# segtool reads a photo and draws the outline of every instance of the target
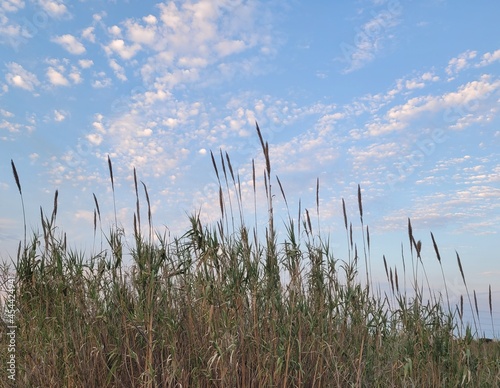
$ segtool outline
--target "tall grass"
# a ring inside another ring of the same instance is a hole
[[[112,164],[108,157],[116,224],[107,234],[103,232],[99,202],[94,193],[94,236],[100,235],[101,250],[88,256],[68,248],[65,235],[56,228],[57,190],[51,218],[41,213],[42,234],[34,236],[19,249],[15,266],[18,315],[17,366],[17,386],[72,387],[216,387],[424,386],[498,386],[500,382],[500,343],[478,340],[479,332],[475,321],[473,327],[463,322],[464,306],[450,306],[447,288],[445,299],[430,288],[421,255],[421,242],[416,240],[409,219],[408,229],[411,269],[402,253],[403,272],[383,262],[390,288],[385,293],[372,282],[369,227],[364,224],[361,190],[358,186],[358,203],[362,241],[356,241],[345,203],[341,200],[349,257],[336,257],[327,238],[314,228],[309,209],[299,209],[298,218],[292,218],[282,182],[275,177],[289,215],[283,226],[286,235],[281,239],[276,231],[269,146],[256,126],[265,161],[264,182],[268,214],[266,230],[260,231],[244,222],[244,205],[239,175],[235,173],[229,155],[220,152],[220,160],[211,154],[213,165],[219,183],[220,220],[206,226],[197,213],[189,217],[190,227],[182,237],[168,238],[153,227],[148,190],[142,182],[147,212],[147,228],[142,226],[139,187],[134,169],[136,207],[133,222],[132,266],[123,265],[125,231],[117,225]],[[252,160],[254,208],[258,208],[256,186],[258,173]],[[318,179],[316,187],[316,215],[320,215]],[[441,258],[435,237],[430,234],[440,266]],[[458,252],[457,258],[464,284],[467,286]],[[19,177],[12,161],[15,179],[21,194]],[[0,351],[0,362],[5,366],[7,354]],[[358,274],[361,259],[364,264],[365,276]],[[1,275],[5,278],[10,270],[6,267]],[[492,309],[490,286],[489,291],[490,316]]]

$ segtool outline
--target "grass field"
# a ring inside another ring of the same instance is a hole
[[[264,180],[268,218],[265,230],[249,227],[243,222],[240,180],[234,173],[229,156],[222,153],[211,157],[219,183],[220,221],[206,226],[197,214],[190,217],[191,226],[184,235],[171,239],[159,233],[152,224],[149,197],[146,185],[138,185],[134,170],[136,210],[130,235],[116,224],[109,232],[103,232],[99,204],[95,196],[94,235],[105,243],[102,251],[88,255],[69,249],[65,234],[57,228],[57,191],[51,215],[41,213],[41,233],[21,241],[15,264],[2,268],[2,285],[15,270],[16,385],[30,387],[300,387],[403,387],[500,387],[500,343],[477,338],[479,314],[471,325],[463,322],[464,308],[478,309],[474,291],[463,296],[459,305],[451,306],[448,297],[434,292],[428,283],[421,257],[421,242],[416,240],[408,219],[408,245],[411,253],[404,270],[390,267],[383,258],[390,291],[383,293],[371,283],[369,227],[364,224],[361,190],[358,190],[358,213],[354,222],[362,231],[360,242],[353,238],[353,226],[342,199],[348,257],[335,257],[326,238],[313,228],[309,211],[299,209],[297,220],[289,216],[284,226],[285,238],[277,238],[273,201],[275,193],[287,201],[281,182],[272,178],[269,148],[258,131],[266,164]],[[7,387],[10,381],[5,374],[8,359],[6,325],[1,325],[1,346],[2,384]],[[22,183],[12,162],[14,177],[22,199]],[[133,260],[132,266],[125,266],[122,259],[129,250]],[[466,288],[467,283],[458,252],[456,258]],[[437,261],[441,262],[438,245],[431,234]],[[108,159],[111,185],[114,191],[112,162]],[[128,248],[124,242],[127,236],[133,238],[134,245]],[[138,191],[144,191],[146,203],[140,204]],[[256,199],[256,174],[254,166],[253,188]],[[411,293],[402,287],[403,282],[411,284]],[[149,217],[141,220],[141,207]]]

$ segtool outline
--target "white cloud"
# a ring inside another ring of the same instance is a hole
[[[92,83],[92,87],[97,88],[104,88],[110,86],[112,83],[111,79],[105,75],[107,74],[103,72],[100,72],[95,75],[97,77]]]
[[[109,62],[110,67],[112,68],[114,72],[116,77],[122,81],[126,81],[127,79],[126,75],[125,74],[124,68],[118,64],[115,60],[111,59]]]
[[[422,82],[418,82],[414,80],[407,80],[405,85],[407,89],[417,89],[422,88],[426,85]]]
[[[153,15],[149,15],[142,18],[146,23],[151,24],[156,24],[157,22],[157,18]]]
[[[97,114],[96,117],[96,121],[93,122],[92,125],[94,129],[98,132],[105,135],[106,131],[102,123],[103,116],[101,114]]]
[[[23,28],[18,24],[14,22],[5,17],[1,17],[0,14],[0,43],[5,43],[10,45],[15,48],[16,48],[22,43],[26,41],[27,39],[32,37],[31,33],[25,28]]]
[[[133,42],[143,44],[151,45],[155,41],[156,37],[156,24],[149,24],[144,27],[136,23],[129,21],[126,23],[128,38]]]
[[[482,60],[481,61],[477,66],[480,67],[489,65],[495,62],[500,60],[500,49],[490,53],[486,53],[482,56]]]
[[[141,69],[144,81],[151,84],[160,82],[163,88],[174,87],[179,84],[178,76],[184,83],[189,79],[197,81],[202,70],[215,66],[210,78],[230,78],[239,73],[255,72],[259,62],[255,57],[239,62],[224,63],[220,60],[255,47],[272,52],[273,36],[270,32],[270,24],[264,21],[268,15],[266,9],[257,9],[256,4],[236,0],[230,3],[222,2],[200,1],[196,3],[185,2],[180,4],[173,2],[158,5],[159,17],[148,16],[139,20],[126,20],[127,35],[125,41],[117,41],[107,46],[108,52],[119,52],[125,47],[136,45],[147,45],[156,52]],[[214,82],[206,77],[204,83]],[[260,18],[256,16],[259,11]]]
[[[400,23],[400,16],[401,12],[397,7],[382,11],[375,15],[372,19],[365,23],[355,35],[352,43],[344,42],[340,46],[344,56],[343,60],[349,62],[348,66],[344,69],[344,73],[349,73],[363,67],[368,63],[374,60],[377,53],[382,50],[384,41],[393,38],[393,35],[389,32]]]
[[[19,133],[22,128],[22,126],[21,125],[17,123],[13,123],[3,119],[4,120],[0,121],[0,129],[5,129],[9,132],[12,133]]]
[[[72,67],[72,71],[70,72],[69,77],[72,81],[74,84],[78,84],[82,82],[83,80],[79,71],[74,67]]]
[[[458,74],[461,71],[469,67],[470,65],[470,61],[476,57],[477,53],[476,51],[468,50],[467,51],[450,60],[446,69],[445,70],[448,75],[451,76]]]
[[[128,46],[125,44],[124,40],[120,39],[115,39],[107,46],[105,46],[105,50],[109,56],[111,53],[117,53],[121,58],[126,60],[130,59],[135,56],[135,55],[141,48],[139,44],[135,44]]]
[[[15,13],[24,8],[25,6],[25,2],[20,0],[7,0],[0,2],[0,44],[7,44],[16,49],[22,44],[27,42],[28,39],[32,37],[32,29],[21,19],[21,23],[18,22],[21,18],[9,17],[8,13]]]
[[[101,19],[107,15],[108,14],[104,11],[101,11],[101,12],[93,14],[92,17],[95,22],[99,22],[103,20]]]
[[[146,129],[138,130],[137,132],[137,136],[142,137],[150,137],[153,133],[153,131],[149,128],[144,128]]]
[[[44,10],[51,16],[55,18],[61,18],[64,16],[69,15],[67,8],[62,1],[44,0],[39,0],[39,3]]]
[[[67,86],[69,85],[69,81],[64,77],[64,75],[52,67],[49,67],[46,74],[51,84],[57,86]]]
[[[93,43],[95,43],[95,40],[94,27],[91,26],[83,30],[81,35],[82,37],[83,38]]]
[[[101,144],[103,140],[103,137],[99,134],[93,133],[95,134],[90,134],[86,136],[87,140],[92,144],[97,146]]]
[[[94,62],[92,60],[88,59],[81,59],[83,60],[79,60],[78,63],[81,68],[84,69],[88,68],[94,65]]]
[[[427,72],[422,75],[421,79],[425,81],[431,81],[435,82],[439,81],[440,78],[432,73],[431,72]]]
[[[366,164],[373,163],[374,160],[380,160],[395,156],[401,148],[401,145],[393,142],[389,143],[374,143],[366,147],[353,146],[349,149],[349,153],[353,156],[355,164]]]
[[[155,91],[149,91],[145,92],[143,96],[144,100],[144,105],[149,106],[153,104],[158,101],[164,101],[170,97],[171,97],[171,93],[167,91],[160,89],[159,89]]]
[[[406,127],[410,121],[420,116],[425,112],[432,113],[440,111],[445,111],[446,115],[445,120],[450,121],[455,115],[457,120],[461,118],[467,117],[467,112],[472,110],[477,105],[478,101],[486,99],[495,91],[500,89],[500,80],[491,81],[491,77],[484,75],[477,81],[473,81],[461,86],[457,91],[435,96],[431,95],[417,97],[410,99],[404,104],[395,106],[388,111],[385,116],[385,121],[377,120],[366,125],[366,127],[371,135],[378,135],[402,129]],[[451,111],[446,114],[446,110]]]
[[[209,64],[208,63],[207,59],[200,57],[182,57],[178,59],[178,64],[180,67],[187,68],[198,68],[205,67]]]
[[[491,109],[490,111],[483,114],[474,113],[469,113],[462,116],[458,118],[455,124],[450,125],[450,129],[461,130],[473,124],[478,124],[491,122],[497,113],[497,109]]]
[[[0,116],[1,114],[4,118],[5,117],[9,118],[14,116],[14,114],[10,112],[3,109],[0,109]]]
[[[198,69],[192,68],[188,69],[183,69],[175,70],[172,72],[168,72],[157,78],[156,82],[161,85],[162,89],[168,89],[175,88],[177,85],[191,83],[199,80],[199,73]]]
[[[94,213],[90,211],[86,210],[77,210],[74,214],[75,219],[79,220],[83,220],[89,222],[89,223],[93,223],[94,221]]]
[[[54,110],[54,120],[58,122],[61,122],[65,120],[67,114],[65,112],[57,110]]]
[[[236,53],[243,51],[245,48],[245,43],[241,40],[226,40],[220,42],[215,45],[215,48],[218,53],[221,57],[223,57]]]
[[[121,34],[121,29],[117,25],[113,25],[113,26],[108,28],[108,32],[112,35],[116,37],[119,37]]]
[[[26,70],[20,65],[16,63],[12,62],[6,65],[9,71],[6,75],[6,79],[8,84],[12,86],[18,87],[30,91],[34,91],[35,87],[39,85],[40,83],[37,78],[36,75]]]
[[[22,0],[4,0],[0,5],[3,10],[7,12],[16,12],[19,10],[24,8],[25,4],[26,3]]]
[[[86,50],[83,44],[77,40],[74,36],[69,34],[64,34],[66,35],[58,36],[52,39],[52,41],[59,44],[66,50],[70,53],[75,55],[79,55],[83,54]]]

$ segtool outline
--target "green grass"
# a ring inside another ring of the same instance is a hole
[[[229,156],[222,153],[212,159],[219,183],[220,221],[206,226],[197,213],[190,217],[190,227],[182,237],[169,239],[154,229],[146,185],[139,186],[134,172],[136,203],[132,233],[133,247],[126,249],[125,231],[116,225],[107,233],[102,232],[100,207],[95,195],[94,235],[106,242],[108,248],[89,256],[68,248],[65,235],[57,229],[57,191],[51,216],[41,213],[42,233],[20,243],[15,268],[3,267],[2,282],[14,269],[16,274],[17,386],[70,387],[295,387],[339,387],[444,386],[496,387],[500,385],[500,343],[477,340],[477,323],[471,326],[463,323],[463,297],[459,306],[450,306],[448,298],[434,292],[428,283],[421,257],[421,242],[416,240],[408,220],[408,241],[411,255],[402,271],[383,262],[390,287],[388,292],[377,291],[371,281],[370,236],[368,227],[364,224],[361,190],[358,190],[359,225],[363,231],[358,242],[353,236],[353,228],[342,200],[348,255],[344,258],[334,256],[327,238],[313,228],[309,211],[299,209],[299,219],[288,218],[284,225],[285,237],[277,237],[271,182],[277,182],[280,196],[287,202],[281,182],[272,178],[269,148],[257,128],[266,163],[264,183],[269,218],[265,230],[247,227],[243,220],[243,200],[238,176],[234,174]],[[141,220],[139,193],[144,190],[148,220]],[[132,266],[125,266],[122,259],[127,252],[132,255]],[[22,199],[20,180],[12,162],[15,179]],[[108,161],[114,199],[114,183],[111,160]],[[438,247],[432,234],[437,261],[442,262]],[[253,168],[253,191],[256,199],[256,172]],[[0,363],[6,366],[7,354],[1,351]],[[319,217],[319,184],[318,180],[316,212]],[[466,279],[457,253],[457,260],[465,285]],[[412,292],[407,292],[402,282],[411,284]],[[472,308],[471,296],[467,290],[466,298]],[[2,350],[6,347],[2,327]]]

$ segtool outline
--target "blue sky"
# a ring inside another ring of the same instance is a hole
[[[442,283],[429,232],[435,233],[454,302],[464,291],[456,263],[455,249],[460,253],[470,288],[477,290],[480,309],[486,312],[488,284],[492,284],[497,314],[500,309],[500,169],[499,152],[500,44],[499,5],[495,2],[407,1],[302,2],[294,1],[117,1],[7,0],[0,4],[0,255],[7,261],[22,236],[22,214],[9,160],[14,159],[21,179],[30,228],[37,229],[40,205],[50,214],[55,189],[59,190],[58,224],[68,235],[69,242],[90,252],[95,193],[108,226],[114,219],[106,157],[113,160],[119,223],[130,226],[134,211],[133,166],[149,189],[155,226],[167,225],[173,236],[184,232],[188,224],[187,215],[198,209],[207,223],[220,217],[216,185],[209,150],[228,152],[242,182],[242,192],[252,212],[251,160],[255,159],[258,172],[265,168],[254,126],[257,120],[269,145],[274,174],[279,175],[292,209],[315,207],[316,178],[320,178],[320,214],[322,231],[331,235],[332,245],[339,259],[347,254],[340,198],[345,198],[352,221],[357,226],[357,184],[362,187],[366,223],[370,226],[375,277],[383,281],[382,253],[392,265],[401,266],[401,242],[407,250],[407,217],[411,218],[416,237],[422,240],[424,257],[431,281],[438,290]],[[278,217],[286,218],[283,201],[276,195]]]

